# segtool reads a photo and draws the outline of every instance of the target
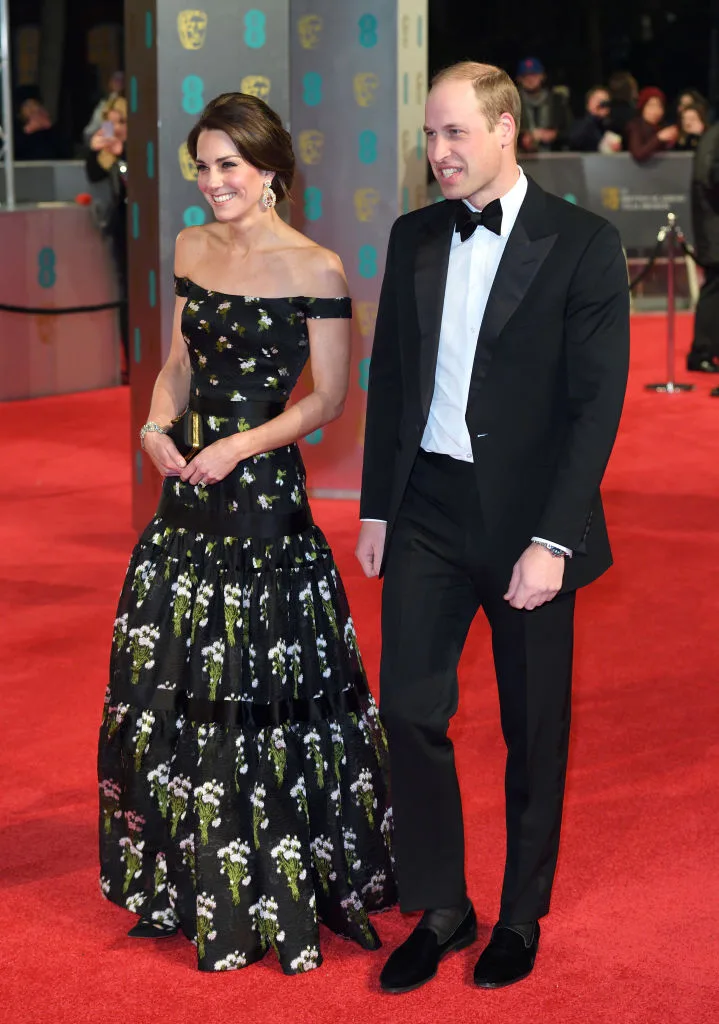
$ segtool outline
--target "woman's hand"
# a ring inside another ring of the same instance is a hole
[[[179,476],[181,472],[187,465],[184,458],[179,453],[173,441],[165,434],[153,430],[145,435],[144,448],[162,477]]]
[[[179,474],[182,480],[194,486],[200,483],[208,485],[220,482],[232,471],[243,458],[241,448],[238,442],[241,435],[219,439],[200,451],[185,467]]]
[[[113,140],[113,137],[105,135],[101,128],[92,135],[89,143],[90,149],[96,152],[107,149]]]
[[[116,156],[122,155],[123,145],[121,140],[112,135],[108,136],[100,128],[92,137],[89,144],[91,150],[97,152],[106,151]]]
[[[664,143],[672,145],[678,140],[678,129],[676,125],[670,125],[660,130],[657,134],[658,138]]]

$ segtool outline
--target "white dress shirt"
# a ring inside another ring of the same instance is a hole
[[[501,232],[499,236],[480,224],[464,243],[457,229],[454,233],[451,244],[438,348],[434,390],[427,421],[421,442],[422,449],[468,462],[474,462],[469,432],[465,419],[472,371],[479,332],[492,286],[508,237],[512,230],[527,192],[527,178],[520,167],[518,180],[501,199],[502,215]],[[557,544],[558,548],[571,557],[571,550]],[[548,543],[545,538],[531,537],[533,541]],[[463,200],[470,210],[476,210],[468,200]]]
[[[454,232],[451,245],[440,332],[433,396],[421,445],[425,451],[448,455],[458,460],[473,462],[473,456],[468,428],[465,420],[470,383],[478,336],[489,296],[505,246],[527,192],[527,179],[520,167],[518,181],[501,199],[502,215],[501,234],[497,235],[480,224],[464,243],[458,231]],[[463,200],[470,209],[476,209],[468,201]]]

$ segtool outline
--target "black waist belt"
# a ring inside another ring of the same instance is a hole
[[[223,417],[231,417],[249,414],[254,418],[268,420],[275,417],[284,411],[286,403],[284,399],[273,401],[256,400],[238,401],[232,401],[231,399],[199,396],[191,394],[189,398],[189,409],[202,415],[207,415]]]
[[[255,537],[259,539],[275,539],[300,533],[313,525],[313,521],[310,508],[306,506],[289,513],[261,512],[219,514],[197,508],[188,508],[178,504],[173,495],[165,493],[161,497],[157,512],[167,525],[191,530],[198,533],[237,537]]]
[[[288,698],[274,701],[269,704],[260,704],[247,701],[216,701],[188,696],[186,692],[176,692],[158,689],[153,696],[148,707],[154,710],[163,710],[181,714],[193,722],[217,723],[230,727],[240,727],[260,729],[295,722],[317,722],[343,715],[360,712],[367,699],[366,686],[362,680],[352,689],[311,699],[296,699]]]

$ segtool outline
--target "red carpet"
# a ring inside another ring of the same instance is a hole
[[[376,984],[384,953],[367,954],[323,931],[324,967],[303,977],[285,978],[271,958],[238,973],[202,976],[193,969],[194,951],[184,939],[133,941],[124,936],[132,918],[101,898],[97,879],[94,756],[115,602],[130,549],[126,389],[0,406],[2,461],[2,768],[0,1020],[36,1024],[278,1021],[302,1024],[357,1022],[550,1022],[560,1024],[699,1024],[717,1019],[719,924],[717,836],[719,771],[717,602],[719,551],[719,400],[707,398],[712,380],[695,374],[696,393],[670,396],[644,393],[642,384],[663,377],[664,320],[646,316],[635,320],[632,377],[626,413],[605,489],[617,567],[580,597],[574,730],[562,848],[551,916],[546,919],[537,967],[529,979],[511,989],[487,994],[471,987],[471,970],[480,946],[454,956],[427,988],[403,997],[382,997]],[[502,754],[486,627],[478,621],[463,663],[463,698],[455,729],[467,820],[470,889],[486,938],[497,911],[503,856]],[[360,577],[353,559],[357,509],[352,503],[317,502],[314,513],[333,543],[350,595],[370,678],[377,680],[379,586]],[[376,921],[388,949],[406,934],[411,923],[394,910]],[[685,351],[692,322],[683,317],[678,328]]]

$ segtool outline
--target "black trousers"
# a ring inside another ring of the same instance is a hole
[[[705,280],[700,292],[695,314],[694,335],[690,355],[697,359],[706,359],[719,358],[719,266],[705,268]]]
[[[406,911],[459,905],[466,896],[463,817],[453,749],[447,731],[458,704],[457,667],[470,624],[481,606],[490,624],[502,728],[507,749],[505,786],[507,845],[500,918],[505,923],[530,921],[547,913],[558,850],[569,737],[574,593],[560,594],[553,601],[531,611],[513,609],[504,599],[511,572],[492,568],[472,466],[450,458],[420,452],[388,547],[382,605],[381,712],[389,741],[395,832],[394,847],[401,908]]]

